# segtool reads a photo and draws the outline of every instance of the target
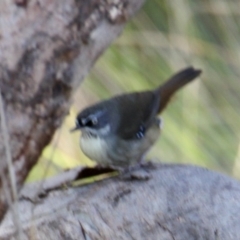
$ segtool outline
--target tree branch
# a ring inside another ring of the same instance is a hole
[[[240,219],[240,186],[239,182],[228,177],[199,167],[165,164],[167,165],[155,165],[146,169],[151,175],[151,179],[147,181],[132,181],[126,182],[117,177],[107,179],[84,186],[49,191],[39,202],[33,202],[23,198],[20,202],[20,214],[25,240],[38,235],[40,239],[49,239],[49,235],[53,239],[107,239],[145,239],[184,240],[188,239],[229,240],[240,239],[239,225]],[[0,228],[0,239],[8,239],[14,235],[15,229],[9,212]],[[36,184],[25,187],[24,192],[30,195]]]
[[[18,190],[21,187],[28,173],[37,161],[43,149],[50,141],[55,131],[61,124],[69,109],[72,94],[89,71],[96,60],[109,45],[121,32],[125,24],[142,5],[144,0],[130,0],[104,1],[92,0],[88,1],[80,0],[32,0],[30,1],[1,1],[0,6],[0,19],[1,25],[0,34],[0,87],[2,92],[10,138],[10,147],[15,175]],[[0,168],[2,172],[0,186],[0,221],[4,215],[8,201],[4,193],[2,181],[3,177],[9,187],[10,183],[2,133],[0,133]]]

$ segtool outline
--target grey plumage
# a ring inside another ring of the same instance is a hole
[[[85,109],[78,114],[76,129],[82,130],[81,145],[82,149],[86,155],[101,164],[119,167],[126,167],[135,164],[142,159],[145,154],[159,137],[160,131],[158,126],[159,122],[157,115],[162,112],[175,92],[200,75],[201,70],[195,70],[192,66],[181,71],[173,76],[168,80],[157,88],[151,91],[138,92],[123,94],[98,103]],[[94,143],[96,148],[94,151]]]

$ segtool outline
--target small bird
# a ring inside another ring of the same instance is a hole
[[[161,119],[157,117],[165,108],[173,94],[179,89],[196,78],[201,74],[201,70],[196,70],[192,66],[181,71],[174,75],[164,83],[155,89],[150,91],[136,92],[119,95],[86,108],[77,115],[75,128],[70,131],[81,130],[82,134],[80,138],[80,145],[82,150],[86,156],[95,161],[100,165],[114,168],[121,171],[137,164],[143,160],[145,155],[159,137],[160,131]]]

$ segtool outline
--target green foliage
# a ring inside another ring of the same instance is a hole
[[[177,94],[163,114],[164,124],[161,138],[149,154],[149,158],[156,157],[165,162],[175,162],[196,164],[227,173],[239,177],[240,163],[239,141],[240,123],[239,107],[240,103],[240,40],[240,3],[236,1],[219,0],[215,1],[211,0],[199,1],[189,0],[167,1],[153,0],[146,3],[144,7],[128,25],[122,35],[104,54],[96,64],[76,95],[75,102],[70,114],[65,123],[55,151],[53,162],[60,168],[72,167],[81,164],[86,164],[86,157],[80,152],[78,140],[78,136],[69,134],[67,130],[74,125],[74,119],[78,111],[94,100],[107,98],[123,92],[136,91],[153,88],[157,86],[175,72],[189,65],[203,69],[203,74],[200,78]],[[34,172],[29,179],[35,179],[45,163],[42,159]],[[43,159],[50,158],[45,155],[53,150],[55,142],[53,142],[43,154]],[[55,173],[51,169],[50,174]]]

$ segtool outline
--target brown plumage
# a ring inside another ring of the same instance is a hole
[[[201,70],[195,70],[192,66],[177,73],[164,83],[152,91],[139,92],[123,94],[101,102],[87,108],[78,114],[76,124],[75,130],[80,129],[82,133],[80,144],[83,151],[88,157],[103,165],[109,165],[118,168],[124,168],[135,164],[140,161],[158,138],[160,133],[159,125],[160,121],[157,116],[162,112],[175,92],[200,75]]]

